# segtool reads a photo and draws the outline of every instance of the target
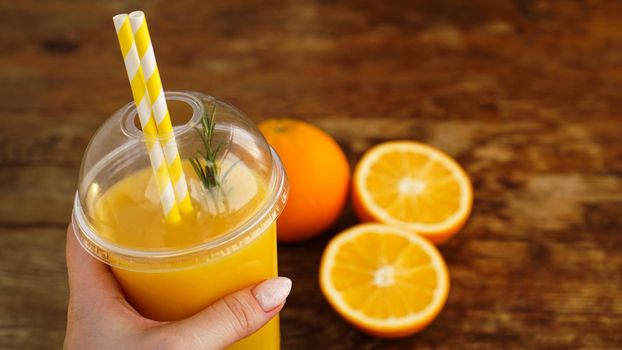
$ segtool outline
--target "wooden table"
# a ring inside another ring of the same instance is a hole
[[[147,13],[165,88],[204,91],[235,104],[257,122],[269,117],[294,117],[309,121],[331,133],[345,149],[352,165],[369,146],[389,139],[415,139],[437,146],[454,156],[472,176],[476,197],[472,217],[463,231],[441,248],[450,268],[452,288],[446,307],[434,323],[418,335],[393,341],[371,338],[348,326],[330,307],[320,293],[316,279],[321,252],[331,235],[357,222],[348,206],[337,224],[322,236],[303,244],[280,246],[280,271],[294,280],[295,287],[282,316],[282,349],[454,349],[547,348],[622,349],[622,115],[622,4],[618,1],[445,0],[441,1],[248,1],[237,0],[219,2],[147,1],[142,8]],[[75,1],[1,1],[0,7],[0,349],[60,349],[64,336],[67,290],[64,257],[65,234],[83,151],[95,130],[112,112],[131,98],[111,19],[114,14],[134,10],[122,1],[73,2]]]

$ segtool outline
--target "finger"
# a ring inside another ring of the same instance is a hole
[[[255,332],[275,316],[282,308],[291,290],[292,283],[290,279],[283,277],[279,277],[267,280],[254,287],[241,290],[227,296],[208,307],[199,313],[185,320],[167,326],[181,343],[179,348],[206,349],[223,349]]]
[[[100,299],[103,295],[115,297],[122,294],[118,284],[108,266],[89,255],[77,240],[71,225],[68,226],[67,233],[67,239],[66,254],[70,291],[72,298],[86,298],[94,301]]]

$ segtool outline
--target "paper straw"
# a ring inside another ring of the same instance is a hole
[[[142,11],[135,11],[129,14],[129,18],[134,35],[134,37],[140,60],[154,117],[156,122],[157,131],[160,136],[165,158],[167,162],[172,180],[174,184],[175,194],[181,211],[184,213],[192,212],[193,209],[177,146],[162,84],[154,53],[153,46],[150,37],[145,16]]]
[[[158,135],[155,121],[151,116],[151,108],[139,58],[133,35],[129,18],[127,14],[121,14],[113,17],[113,21],[115,26],[128,77],[142,129],[145,136],[147,148],[158,189],[165,217],[166,223],[175,223],[181,220],[180,215],[167,165],[164,160],[164,154],[158,139]]]

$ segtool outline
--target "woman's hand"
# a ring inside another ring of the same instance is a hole
[[[253,333],[275,316],[282,308],[291,288],[291,280],[281,277],[265,281],[255,286],[244,289],[227,296],[204,309],[195,315],[183,320],[174,322],[159,322],[142,317],[125,299],[121,289],[107,265],[103,264],[87,254],[79,244],[70,226],[67,233],[67,246],[66,250],[70,292],[67,326],[64,348],[68,350],[83,349],[113,350],[122,349],[167,349],[220,350]]]

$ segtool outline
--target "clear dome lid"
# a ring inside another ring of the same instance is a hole
[[[213,258],[228,252],[260,234],[273,223],[282,210],[286,201],[288,189],[286,177],[280,160],[253,122],[233,106],[206,95],[194,92],[166,92],[166,101],[186,104],[192,109],[192,116],[185,124],[174,126],[174,134],[191,205],[179,211],[181,219],[175,222],[168,220],[162,204],[162,192],[158,186],[147,145],[151,142],[166,143],[170,138],[147,139],[139,127],[138,116],[134,103],[130,103],[119,110],[102,125],[93,137],[84,154],[74,206],[73,219],[74,228],[81,244],[94,256],[111,265],[137,269],[158,265],[172,267],[183,265],[190,261]],[[211,144],[205,145],[204,136],[210,132]],[[171,181],[173,188],[180,185]],[[213,163],[212,172],[207,168]]]

